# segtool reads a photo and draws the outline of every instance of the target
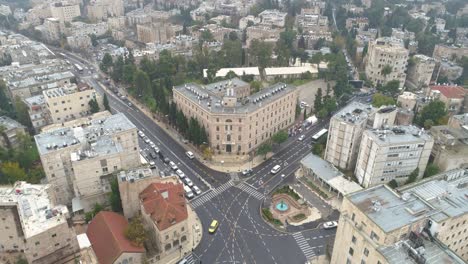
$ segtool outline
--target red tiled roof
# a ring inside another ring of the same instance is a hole
[[[467,92],[467,90],[460,86],[451,86],[445,85],[447,86],[438,85],[434,85],[436,86],[430,86],[431,90],[437,90],[441,92],[445,97],[450,98],[463,98],[464,96]]]
[[[91,243],[93,249],[98,259],[100,264],[113,264],[116,259],[123,253],[127,252],[134,253],[144,253],[145,249],[142,247],[133,246],[127,238],[125,238],[124,231],[129,222],[121,215],[113,212],[101,211],[93,218],[89,225],[86,233]]]
[[[140,200],[144,208],[145,213],[151,215],[152,220],[153,219],[159,230],[163,230],[183,221],[188,217],[186,202],[184,196],[183,184],[165,183],[153,183],[140,193]]]

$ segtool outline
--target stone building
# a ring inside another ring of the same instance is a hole
[[[27,134],[27,128],[23,125],[7,116],[0,116],[0,147],[7,148],[14,148],[18,146],[18,135],[21,134]]]
[[[434,59],[424,55],[420,54],[413,56],[413,64],[408,66],[408,72],[406,82],[407,87],[414,89],[418,89],[429,86],[436,63]]]
[[[468,131],[466,126],[454,128],[449,126],[443,125],[441,126],[435,126],[431,127],[430,132],[434,139],[434,146],[432,151],[433,163],[438,166],[441,171],[446,171],[454,169],[468,168]]]

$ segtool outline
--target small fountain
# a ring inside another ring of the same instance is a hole
[[[289,208],[289,206],[283,201],[285,200],[281,200],[276,206],[276,209],[279,211],[284,212],[288,210]]]

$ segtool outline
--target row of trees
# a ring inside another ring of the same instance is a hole
[[[331,97],[331,93],[329,85],[327,85],[327,87],[326,94],[323,96],[322,88],[318,88],[314,101],[314,111],[317,115],[317,117],[322,118],[324,118],[331,115],[337,108],[337,104],[336,100],[332,95]],[[306,111],[306,107],[304,110],[304,120],[307,116]]]

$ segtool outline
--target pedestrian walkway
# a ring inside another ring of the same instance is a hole
[[[236,187],[249,194],[255,198],[259,200],[262,200],[264,197],[264,195],[256,190],[256,189],[252,187],[246,183],[243,182],[236,186]]]
[[[190,254],[188,255],[184,258],[188,261],[185,263],[190,264],[194,264],[195,262],[194,257],[193,259],[193,254]]]
[[[193,208],[196,208],[200,206],[209,201],[218,195],[234,185],[233,181],[230,180],[222,185],[214,189],[207,192],[203,195],[196,198],[191,202]]]
[[[308,260],[315,256],[315,254],[313,250],[308,243],[304,237],[301,232],[296,232],[298,233],[294,233],[293,236],[301,250],[304,254],[305,255],[307,260]]]

